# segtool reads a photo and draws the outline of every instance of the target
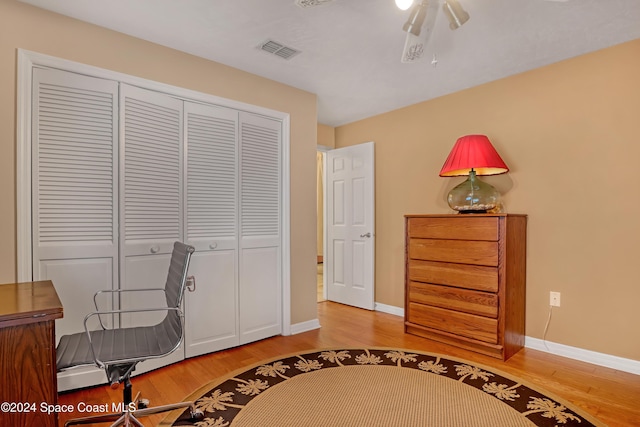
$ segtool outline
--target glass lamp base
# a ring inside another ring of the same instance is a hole
[[[499,207],[500,199],[500,195],[494,187],[482,181],[476,177],[476,172],[471,170],[467,179],[462,183],[453,188],[449,193],[448,198],[448,203],[451,209],[463,214],[467,213],[471,214],[486,213],[494,210]]]

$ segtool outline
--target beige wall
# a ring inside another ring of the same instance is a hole
[[[289,113],[291,120],[291,177],[291,213],[291,317],[293,324],[316,318],[315,217],[316,160],[317,116],[315,95],[216,63],[29,6],[13,0],[0,0],[0,237],[0,283],[16,281],[16,130],[16,67],[17,49],[21,48],[165,83]]]
[[[329,148],[336,148],[335,143],[335,128],[327,125],[318,124],[317,129],[317,144]]]
[[[549,311],[549,291],[562,292],[562,307],[554,309],[547,340],[640,361],[640,308],[640,276],[637,269],[640,252],[640,191],[636,183],[640,148],[640,39],[631,42],[381,115],[336,128],[336,146],[341,147],[368,141],[376,142],[376,302],[403,307],[403,214],[450,212],[446,202],[446,193],[463,178],[439,178],[438,173],[456,139],[465,134],[478,133],[487,134],[511,170],[508,174],[485,179],[503,190],[507,212],[528,214],[526,334],[541,339]]]

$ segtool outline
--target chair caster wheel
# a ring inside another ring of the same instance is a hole
[[[149,407],[150,403],[150,402],[148,399],[142,398],[138,400],[138,404],[137,405],[138,409],[144,409]]]
[[[190,412],[190,420],[193,421],[199,421],[203,419],[204,419],[204,413],[202,410],[198,409],[192,409]]]

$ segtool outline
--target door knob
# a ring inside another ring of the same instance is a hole
[[[366,232],[368,233],[362,234],[359,236],[362,238],[369,238],[371,237],[371,233],[370,232]]]

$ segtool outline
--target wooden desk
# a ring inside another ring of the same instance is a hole
[[[55,319],[63,317],[63,308],[51,281],[0,284],[0,403],[3,407],[0,411],[0,426],[46,426],[57,427],[57,413],[48,414],[42,410],[42,405],[57,405],[57,388],[55,342]]]

